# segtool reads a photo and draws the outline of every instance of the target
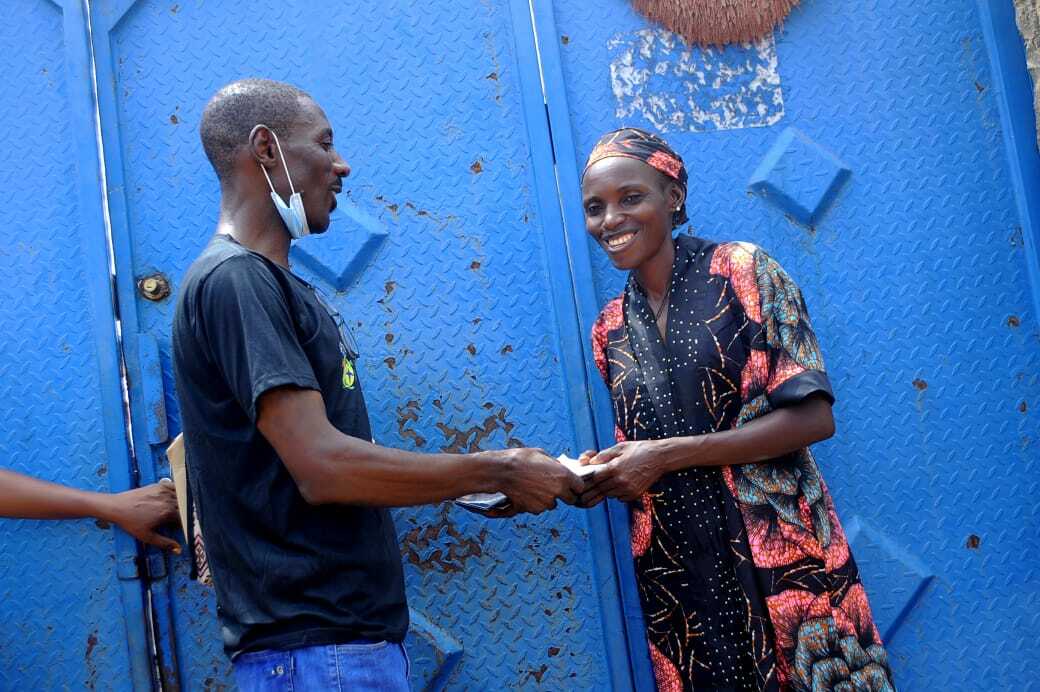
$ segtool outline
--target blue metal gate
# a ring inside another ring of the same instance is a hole
[[[691,170],[690,214],[697,234],[757,242],[779,258],[804,287],[836,386],[839,434],[818,449],[903,690],[1029,689],[1038,624],[1036,407],[1040,405],[1040,273],[1037,266],[1040,175],[1021,50],[1005,0],[872,0],[855,8],[827,0],[804,0],[773,39],[724,51],[687,49],[618,0],[593,3],[510,0],[467,0],[420,8],[411,3],[256,2],[247,10],[203,0],[91,0],[89,16],[79,0],[21,0],[0,30],[7,84],[0,117],[9,146],[0,170],[15,226],[0,260],[5,336],[0,342],[0,464],[83,487],[118,491],[166,474],[163,448],[180,427],[168,356],[172,300],[146,300],[140,288],[147,277],[176,284],[214,229],[219,190],[198,142],[198,119],[208,95],[231,79],[256,74],[295,82],[324,105],[353,173],[329,236],[302,241],[292,255],[298,272],[329,289],[357,332],[377,441],[407,449],[464,451],[523,443],[571,453],[611,441],[610,408],[584,347],[599,304],[618,292],[622,280],[584,236],[577,185],[581,161],[599,133],[624,123],[660,129],[682,151]],[[415,626],[409,640],[417,688],[649,689],[651,685],[621,506],[492,523],[446,506],[396,512]],[[188,582],[184,561],[138,551],[129,536],[81,524],[4,523],[0,570],[0,689],[226,689],[230,684],[211,591]],[[141,469],[135,472],[125,428],[119,372],[120,347],[126,355],[132,432]],[[122,341],[117,340],[105,229],[108,214]]]
[[[5,84],[0,105],[0,126],[5,144],[0,179],[5,199],[7,239],[0,254],[0,309],[5,331],[0,343],[0,465],[50,480],[99,491],[122,491],[134,485],[124,423],[110,279],[102,212],[86,18],[79,2],[26,1],[5,8],[5,21],[0,24],[0,60]],[[133,538],[114,530],[101,530],[91,522],[44,523],[0,521],[0,689],[73,690],[125,687],[148,689],[150,678],[143,596]]]

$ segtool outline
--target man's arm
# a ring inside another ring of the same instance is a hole
[[[177,552],[181,551],[178,542],[155,533],[155,528],[177,520],[176,497],[172,482],[167,481],[116,494],[87,491],[37,479],[7,470],[0,470],[0,517],[39,519],[96,518],[115,523],[140,541]]]
[[[318,391],[293,387],[278,387],[259,396],[257,426],[282,459],[306,501],[312,504],[334,503],[377,506],[406,506],[436,502],[475,492],[504,492],[518,511],[537,513],[554,507],[557,497],[571,504],[582,489],[582,481],[562,465],[539,450],[517,449],[462,455],[454,454],[421,454],[387,448],[343,434],[328,421],[322,396]]]

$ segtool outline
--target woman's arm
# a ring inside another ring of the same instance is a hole
[[[620,443],[592,457],[583,454],[582,463],[603,466],[596,471],[591,486],[579,497],[582,506],[592,506],[608,496],[627,501],[636,500],[663,474],[694,466],[716,466],[759,462],[779,457],[831,437],[835,429],[830,401],[824,395],[811,395],[797,404],[777,409],[738,428],[704,435]]]
[[[96,518],[115,523],[139,540],[176,552],[180,551],[178,542],[155,533],[155,529],[164,524],[176,521],[178,516],[176,498],[172,482],[166,481],[116,494],[102,493],[83,490],[41,480],[8,470],[0,470],[0,517],[40,519]]]

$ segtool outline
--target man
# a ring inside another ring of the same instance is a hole
[[[540,451],[525,449],[464,455],[407,453],[374,445],[355,363],[358,354],[344,322],[317,290],[288,269],[290,239],[325,231],[349,167],[333,147],[333,132],[323,111],[308,95],[291,85],[250,78],[223,87],[205,107],[200,128],[203,146],[221,184],[221,207],[216,236],[188,272],[181,288],[173,329],[174,362],[186,444],[188,474],[217,594],[225,647],[241,688],[407,690],[407,657],[401,645],[408,623],[399,548],[387,507],[436,502],[474,492],[502,491],[510,498],[511,509],[498,515],[551,510],[558,498],[573,503],[582,488],[578,478]]]
[[[177,506],[173,483],[167,479],[150,485],[115,494],[87,491],[41,480],[8,470],[0,470],[0,517],[36,519],[62,519],[91,518],[114,523],[141,542],[180,553],[180,546],[176,541],[158,534],[156,528],[177,520]]]

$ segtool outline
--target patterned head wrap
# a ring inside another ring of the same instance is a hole
[[[679,210],[673,213],[673,227],[688,222],[685,201],[687,187],[688,175],[682,159],[663,139],[656,135],[637,128],[622,128],[606,134],[599,139],[589,156],[582,174],[582,178],[593,164],[607,157],[622,157],[640,160],[677,182],[683,190],[685,200]]]

